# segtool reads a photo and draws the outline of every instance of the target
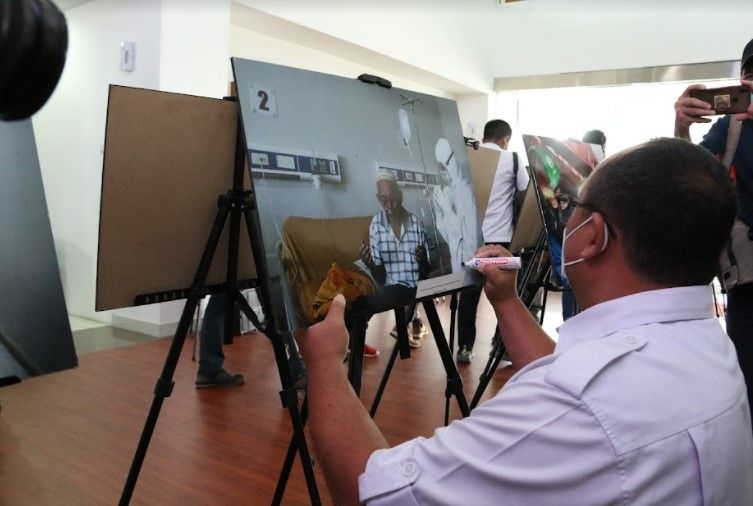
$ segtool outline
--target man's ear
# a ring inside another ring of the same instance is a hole
[[[605,243],[610,239],[607,237],[608,231],[605,225],[604,217],[599,212],[593,212],[591,221],[583,227],[582,236],[578,244],[581,244],[579,258],[589,259],[600,254],[604,248]]]

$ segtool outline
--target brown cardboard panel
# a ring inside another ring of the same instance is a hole
[[[216,99],[116,86],[110,86],[103,171],[96,296],[96,311],[132,306],[137,295],[190,287],[217,212],[217,198],[232,186],[237,120],[237,103]],[[217,284],[224,281],[227,260],[228,234],[226,226],[208,276],[207,284]],[[256,279],[249,241],[242,225],[238,280]]]
[[[543,221],[537,199],[535,194],[536,190],[530,180],[526,193],[513,234],[510,247],[510,251],[514,254],[519,254],[522,249],[531,249],[535,246],[543,229]],[[518,170],[526,170],[523,166]]]
[[[483,221],[490,196],[500,154],[499,151],[481,147],[477,150],[470,147],[466,147],[466,152],[470,167],[470,171],[476,204],[477,212],[479,220]]]

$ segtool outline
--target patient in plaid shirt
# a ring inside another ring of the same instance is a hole
[[[379,283],[387,286],[400,285],[410,288],[416,288],[419,280],[425,278],[429,271],[430,266],[428,256],[428,237],[424,226],[418,218],[402,206],[402,191],[398,188],[397,180],[391,172],[380,170],[377,177],[377,197],[382,207],[381,211],[374,216],[371,222],[369,232],[370,246],[362,245],[361,257]]]
[[[398,186],[397,179],[391,171],[380,170],[377,175],[377,194],[382,210],[374,216],[370,224],[369,245],[362,244],[360,255],[362,261],[366,264],[375,280],[382,286],[377,295],[369,297],[364,302],[373,313],[384,311],[400,301],[406,301],[414,298],[419,280],[426,278],[430,269],[427,232],[421,221],[414,215],[406,210],[402,204],[402,193]],[[413,318],[416,305],[414,301],[405,308],[405,317],[415,329],[409,336],[409,346],[420,347],[422,335],[426,333],[419,317]],[[379,351],[366,344],[366,356],[376,356]],[[393,329],[391,335],[397,338],[397,330]],[[370,354],[369,349],[375,352]]]

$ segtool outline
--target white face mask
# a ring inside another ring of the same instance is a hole
[[[593,215],[592,215],[573,230],[568,233],[566,226],[563,232],[563,238],[561,252],[561,273],[564,280],[568,280],[565,267],[585,261],[585,258],[580,258],[566,262],[565,259],[566,242],[567,238],[571,236],[578,230],[593,220]],[[608,228],[606,222],[604,222],[604,231],[605,239],[604,244],[599,253],[603,252],[606,248],[608,244]]]

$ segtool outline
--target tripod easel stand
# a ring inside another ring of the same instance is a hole
[[[236,304],[249,320],[271,340],[282,385],[281,398],[284,407],[288,409],[294,431],[293,439],[300,455],[308,490],[312,504],[320,504],[319,496],[310,456],[303,429],[306,404],[299,412],[297,396],[288,362],[283,336],[276,331],[271,304],[264,251],[260,240],[258,215],[251,191],[243,189],[244,166],[246,152],[239,113],[238,120],[232,189],[219,197],[218,202],[219,209],[205,246],[163,368],[154,390],[154,398],[143,429],[120,500],[119,505],[129,505],[164,399],[171,395],[174,384],[173,376],[198,302],[206,293],[206,279],[222,233],[229,220],[230,238],[226,282],[224,286],[228,314]],[[239,291],[237,276],[241,221],[243,215],[259,278],[259,297],[265,316],[264,326]]]

